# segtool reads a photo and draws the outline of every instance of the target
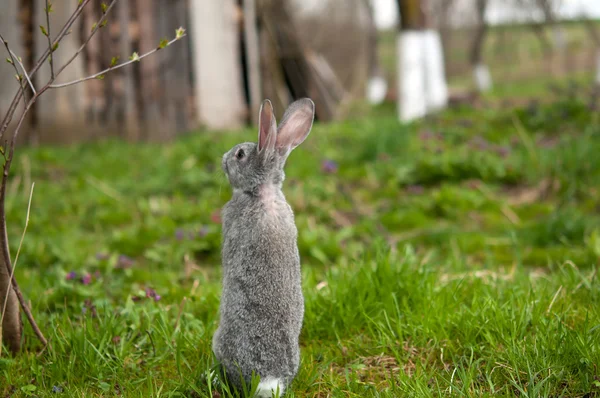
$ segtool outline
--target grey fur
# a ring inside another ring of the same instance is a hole
[[[213,350],[218,361],[224,366],[229,382],[240,389],[240,371],[248,387],[253,371],[262,378],[279,378],[287,388],[298,371],[300,359],[299,339],[304,313],[304,301],[302,293],[300,259],[297,244],[297,232],[292,209],[288,204],[281,189],[285,177],[283,168],[290,152],[306,138],[312,126],[314,115],[314,103],[309,99],[302,99],[291,104],[282,118],[281,126],[277,129],[271,103],[266,100],[260,110],[259,143],[239,143],[223,156],[222,166],[233,189],[233,195],[222,211],[222,250],[223,288],[221,297],[219,326],[213,337]],[[245,151],[242,160],[237,157],[240,150]]]

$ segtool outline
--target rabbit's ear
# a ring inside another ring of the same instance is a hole
[[[272,103],[267,98],[262,104],[259,113],[259,123],[258,146],[259,154],[266,148],[274,149],[277,128]]]
[[[312,100],[308,98],[303,98],[292,103],[288,108],[284,114],[277,133],[276,147],[281,156],[285,156],[304,141],[310,132],[314,120],[315,106]]]

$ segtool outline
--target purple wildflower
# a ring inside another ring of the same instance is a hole
[[[332,160],[326,159],[328,160],[324,160],[322,164],[322,171],[326,173],[336,173],[338,169],[338,166],[336,162]]]
[[[506,146],[499,146],[495,148],[495,152],[499,155],[504,158],[508,157],[508,156],[511,152],[510,148]]]
[[[175,232],[175,236],[178,241],[179,241],[183,240],[185,236],[185,232],[184,229],[180,228],[177,228]]]
[[[419,139],[423,141],[427,141],[432,139],[435,138],[435,134],[432,132],[428,130],[424,130],[426,131],[422,131],[419,135]]]
[[[117,263],[115,267],[121,269],[131,268],[134,264],[134,260],[131,258],[125,255],[120,255],[117,260]]]
[[[76,278],[77,276],[76,272],[74,271],[72,271],[68,273],[66,277],[66,280],[72,280]]]
[[[151,288],[146,288],[146,297],[149,298],[153,298],[155,302],[156,301],[159,301],[161,298],[161,296],[157,294],[155,290]]]
[[[96,255],[96,259],[101,261],[103,260],[107,260],[109,257],[109,255],[105,253],[97,253]]]
[[[408,193],[418,195],[423,193],[424,191],[424,190],[423,186],[419,185],[408,185],[406,189]]]
[[[198,232],[198,237],[201,238],[205,237],[208,233],[208,227],[206,226],[202,226]]]
[[[54,393],[61,393],[63,392],[63,388],[59,386],[53,386],[52,391]]]
[[[88,272],[86,275],[85,275],[81,278],[81,282],[85,285],[89,285],[91,283],[92,277]]]

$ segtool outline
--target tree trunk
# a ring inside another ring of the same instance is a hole
[[[10,275],[6,265],[2,260],[2,256],[0,256],[0,312],[2,319],[2,340],[12,353],[16,353],[20,350],[22,334],[22,325],[20,315],[20,307],[16,296],[11,286]],[[18,56],[22,56],[23,52],[23,47],[21,41],[21,28],[18,22],[18,0],[7,0],[3,5],[0,14],[0,27],[2,27],[2,34],[13,52]],[[14,69],[11,65],[4,61],[5,56],[0,63],[0,116],[3,117],[7,110],[19,86],[15,78],[15,73]],[[9,291],[6,306],[6,311],[2,314],[7,294],[7,289]],[[13,129],[9,128],[6,133],[11,133]],[[5,47],[1,50],[4,54]],[[17,111],[16,116],[21,114]]]
[[[425,14],[420,0],[397,0],[399,12],[400,12],[400,29],[404,31],[407,30],[420,30],[425,28],[426,24]]]
[[[123,136],[128,140],[133,141],[139,139],[139,128],[134,85],[134,70],[130,67],[121,68],[122,74],[122,78],[123,118],[121,127],[123,131]],[[122,62],[127,60],[133,51],[131,43],[135,39],[134,35],[136,34],[132,22],[132,13],[131,6],[129,1],[122,1],[117,4],[118,17],[120,28],[119,56]]]
[[[399,20],[399,32],[397,38],[397,88],[398,92],[397,109],[400,121],[410,121],[426,115],[425,78],[425,72],[423,62],[421,32],[424,27],[424,21],[419,0],[398,0]]]
[[[85,96],[86,84],[77,84],[56,90],[48,90],[44,95],[44,101],[37,102],[38,118],[38,125],[43,127],[43,132],[40,136],[40,142],[70,142],[72,137],[79,137],[86,132],[87,126],[84,116],[84,107],[81,99]],[[79,28],[80,21],[76,21],[73,26],[72,33],[62,40],[59,47],[52,55],[55,73],[63,66],[78,49],[80,45],[79,34]],[[52,37],[56,36],[78,5],[78,0],[64,0],[53,4],[53,11],[50,15],[51,33]],[[85,72],[82,57],[77,57],[62,73],[55,83],[62,83],[82,77]],[[46,0],[36,0],[35,7],[42,12],[36,12],[36,26],[46,26],[46,15],[43,11],[46,6]],[[35,58],[38,59],[48,46],[47,40],[43,36],[35,42]],[[43,85],[50,79],[50,67],[48,62],[38,72],[38,82]],[[37,35],[41,35],[38,27]]]
[[[244,20],[244,35],[247,69],[249,92],[250,111],[252,120],[254,124],[258,123],[258,113],[262,101],[260,67],[260,54],[257,24],[255,0],[243,0]]]
[[[162,121],[160,115],[161,110],[159,104],[160,99],[159,88],[159,57],[152,56],[139,63],[139,86],[137,91],[140,108],[140,114],[143,138],[152,140],[160,137],[162,133]],[[160,40],[157,36],[156,31],[155,5],[153,0],[137,0],[137,18],[139,26],[139,45],[136,51],[140,54],[149,51],[157,46]]]
[[[196,105],[198,118],[206,127],[216,129],[227,129],[238,128],[243,125],[245,112],[245,104],[241,71],[239,33],[239,27],[236,15],[236,10],[235,0],[205,1],[196,1],[190,1],[190,38],[193,44],[193,57],[194,65]]]
[[[479,92],[484,92],[490,90],[492,83],[491,76],[488,68],[483,61],[483,48],[488,28],[485,18],[485,12],[488,4],[488,0],[477,0],[476,6],[477,12],[478,23],[471,49],[470,60],[473,70],[476,86]]]

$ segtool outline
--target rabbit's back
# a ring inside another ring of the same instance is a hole
[[[272,189],[255,196],[244,193],[235,194],[222,210],[223,232],[222,257],[223,261],[223,290],[221,299],[219,327],[213,341],[216,356],[230,371],[238,365],[247,381],[253,369],[263,378],[272,378],[280,380],[286,385],[294,376],[299,366],[299,350],[298,339],[302,325],[304,306],[301,285],[300,263],[297,245],[297,232],[292,211],[280,190]],[[240,377],[237,373],[229,376],[234,383]]]

